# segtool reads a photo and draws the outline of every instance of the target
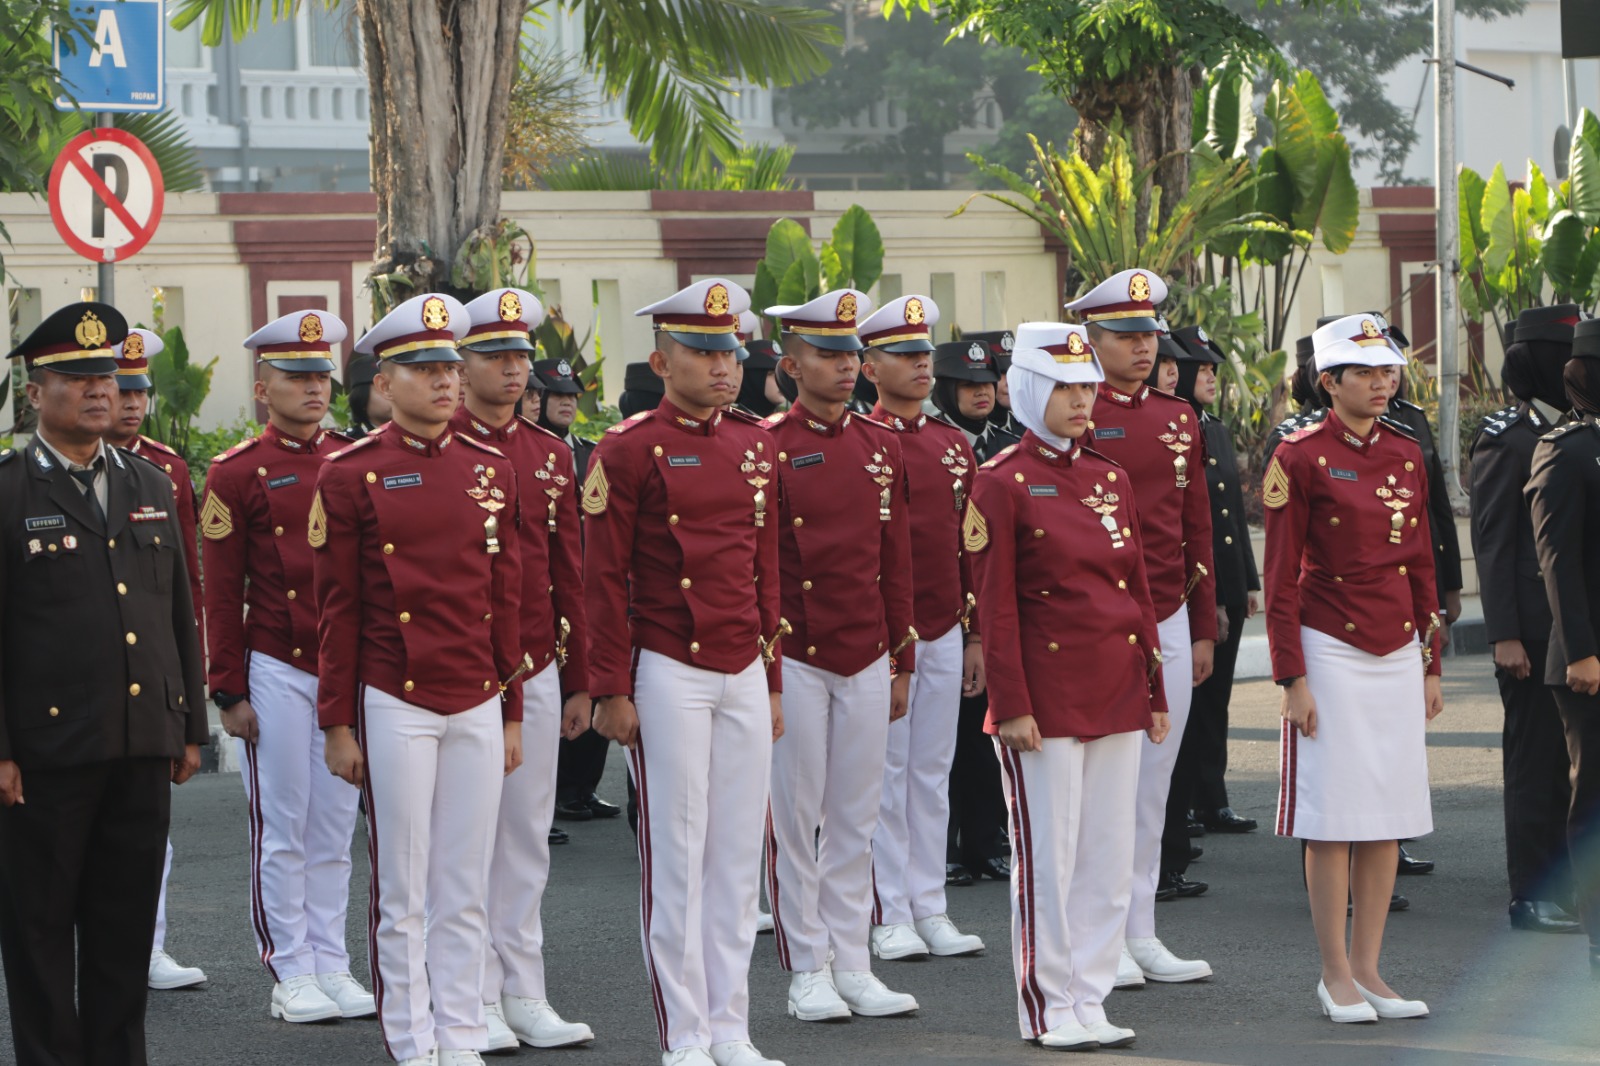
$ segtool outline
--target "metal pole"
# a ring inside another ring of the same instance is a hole
[[[1575,132],[1578,111],[1574,60],[1564,58],[1563,62],[1564,74],[1564,100],[1567,129]]]
[[[102,261],[97,266],[97,285],[98,299],[103,303],[115,306],[114,261]],[[96,128],[112,128],[114,124],[114,114],[102,111],[96,115]]]
[[[1436,222],[1436,292],[1437,370],[1439,385],[1439,438],[1437,442],[1452,508],[1463,508],[1468,504],[1459,477],[1460,373],[1457,348],[1457,307],[1459,214],[1456,151],[1454,0],[1434,0],[1434,19],[1436,174],[1437,217]]]

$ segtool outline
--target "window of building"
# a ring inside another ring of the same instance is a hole
[[[309,64],[314,67],[359,67],[359,26],[352,17],[353,5],[328,10],[318,4],[309,4],[305,6]]]
[[[206,68],[207,62],[200,38],[201,30],[201,21],[196,21],[181,31],[176,30],[168,23],[165,30],[165,60],[168,68],[189,70]]]

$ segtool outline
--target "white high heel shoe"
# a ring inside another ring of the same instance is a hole
[[[1316,992],[1324,1015],[1335,1023],[1375,1023],[1378,1019],[1378,1014],[1372,1005],[1363,998],[1363,1003],[1351,1005],[1339,1005],[1333,1001],[1323,981],[1319,980]]]
[[[1430,1015],[1428,1006],[1425,1001],[1383,997],[1371,992],[1356,981],[1355,987],[1367,1004],[1371,1006],[1379,1018],[1386,1019],[1422,1018]]]

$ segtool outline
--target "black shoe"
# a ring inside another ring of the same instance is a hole
[[[1398,875],[1423,875],[1430,874],[1435,868],[1434,861],[1411,858],[1403,846],[1398,849]]]
[[[558,827],[552,826],[549,832],[548,841],[550,846],[567,844],[571,838],[566,831]]]
[[[1238,815],[1230,806],[1213,811],[1204,812],[1201,817],[1201,822],[1208,831],[1222,833],[1246,833],[1255,831],[1258,827],[1257,820]]]
[[[587,798],[581,801],[596,819],[606,819],[616,817],[622,812],[622,808],[602,800],[595,794],[591,793]]]
[[[1187,833],[1190,838],[1195,838],[1204,837],[1207,831],[1206,826],[1191,815],[1190,819],[1187,826]]]
[[[1410,900],[1405,896],[1398,894],[1393,894],[1388,907],[1390,913],[1394,913],[1404,911],[1408,909],[1410,905]],[[1353,912],[1353,904],[1347,904],[1347,917]]]
[[[1198,860],[1204,855],[1204,848],[1198,845],[1191,844],[1189,858],[1191,862]]]
[[[975,883],[975,879],[972,873],[964,866],[958,863],[947,863],[946,870],[946,887],[969,887]]]
[[[1175,898],[1193,898],[1204,894],[1210,888],[1207,882],[1190,880],[1180,873],[1163,873],[1158,881],[1157,895],[1159,900],[1161,888],[1170,888]]]
[[[1515,930],[1549,933],[1577,933],[1582,931],[1581,922],[1557,904],[1549,901],[1517,899],[1511,903],[1508,911],[1511,928]]]
[[[1176,887],[1172,885],[1164,874],[1158,881],[1154,897],[1156,903],[1166,902],[1176,898],[1178,893]]]
[[[1009,860],[1002,857],[995,857],[965,864],[977,880],[981,880],[986,877],[998,881],[1010,881],[1011,872]]]
[[[575,821],[590,821],[596,816],[585,800],[579,799],[566,801],[558,801],[555,806],[554,811],[556,819]]]

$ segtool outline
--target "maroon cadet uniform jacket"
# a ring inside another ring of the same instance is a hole
[[[538,675],[553,659],[565,656],[559,672],[563,694],[584,690],[587,685],[587,632],[582,580],[582,554],[573,453],[564,441],[528,420],[517,416],[498,430],[488,427],[462,406],[451,421],[454,431],[489,445],[508,456],[517,475],[523,510],[521,536],[523,552],[522,615],[522,648],[533,660],[528,676]],[[570,630],[563,636],[560,621],[566,621]]]
[[[331,455],[320,471],[307,534],[313,549],[319,644],[319,717],[322,727],[356,724],[361,685],[369,685],[406,702],[446,715],[469,710],[487,701],[522,665],[520,610],[522,571],[517,478],[503,453],[448,430],[432,441],[416,438],[391,422],[360,441]],[[521,686],[511,684],[502,696],[505,721],[521,721]]]
[[[311,440],[299,439],[269,424],[260,436],[247,440],[214,459],[205,483],[202,530],[206,574],[206,631],[210,653],[208,683],[213,692],[248,695],[248,652],[257,651],[312,675],[318,672],[317,617],[313,588],[313,553],[305,534],[319,472],[328,454],[350,442],[320,429]]]
[[[786,658],[843,676],[853,676],[890,652],[898,670],[914,670],[913,599],[910,514],[899,440],[893,431],[863,416],[848,414],[832,425],[796,403],[792,409],[765,422],[777,446],[782,499],[780,529],[781,612],[794,631],[782,641]],[[869,573],[874,579],[875,596],[862,597],[862,583]]]
[[[177,519],[184,538],[183,550],[189,576],[195,617],[198,625],[203,617],[203,600],[197,528],[198,512],[195,492],[188,465],[181,455],[167,446],[142,435],[137,435],[128,450],[160,467],[172,481],[177,505]]]
[[[1043,737],[1093,738],[1149,728],[1153,713],[1168,711],[1158,664],[1159,634],[1146,580],[1146,564],[1130,478],[1116,463],[1081,445],[1061,453],[1030,433],[979,469],[962,534],[978,584],[989,707],[985,731],[995,734],[1003,720],[1032,714]]]
[[[776,449],[770,434],[750,418],[719,411],[707,419],[693,418],[665,399],[656,410],[641,413],[609,429],[592,456],[582,498],[586,524],[585,588],[588,610],[591,696],[633,695],[634,649],[649,650],[700,669],[732,674],[744,670],[777,635],[779,620],[778,524],[781,518],[777,495]],[[768,691],[781,692],[781,644],[767,670]]]
[[[1205,469],[1203,436],[1198,416],[1188,402],[1143,385],[1132,396],[1101,383],[1094,413],[1093,447],[1125,468],[1139,492],[1138,523],[1142,536],[1152,603],[1158,619],[1168,619],[1187,599],[1191,640],[1216,640],[1217,626],[1211,516]]]
[[[1266,531],[1265,588],[1268,631],[1274,677],[1280,680],[1305,675],[1300,627],[1313,628],[1376,656],[1389,654],[1434,631],[1428,643],[1433,654],[1427,672],[1440,673],[1437,601],[1427,503],[1428,478],[1419,444],[1380,422],[1363,440],[1330,412],[1324,421],[1289,435],[1275,451],[1263,480]]]
[[[979,631],[978,618],[970,616],[966,598],[973,590],[970,564],[962,552],[961,522],[978,462],[960,429],[941,419],[923,414],[909,421],[888,412],[879,404],[871,417],[895,431],[900,441],[907,480],[913,534],[914,624],[922,641],[936,640],[965,620],[973,633]]]

